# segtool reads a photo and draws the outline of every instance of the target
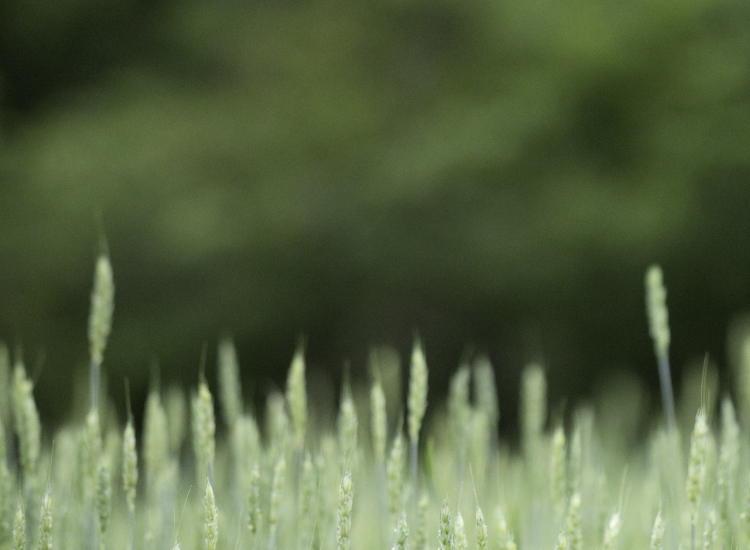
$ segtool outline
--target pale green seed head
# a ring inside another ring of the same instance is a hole
[[[469,438],[469,455],[473,473],[476,482],[483,483],[488,470],[488,463],[491,455],[490,450],[491,435],[494,431],[485,411],[474,407],[470,412],[469,423],[466,428]]]
[[[357,444],[358,419],[356,409],[350,391],[346,390],[343,393],[338,419],[339,444],[342,457],[345,462],[351,458]]]
[[[385,452],[387,433],[387,423],[386,400],[380,381],[376,379],[372,386],[370,395],[371,417],[371,432],[375,459],[378,464],[382,464],[385,460]]]
[[[718,498],[718,504],[722,518],[726,522],[729,518],[730,504],[734,499],[735,486],[737,482],[737,475],[740,459],[740,430],[731,400],[727,397],[722,400],[721,412],[722,420],[722,439],[719,459],[717,484],[719,493]]]
[[[697,512],[698,501],[701,494],[706,474],[706,442],[708,430],[705,412],[702,407],[697,413],[692,436],[690,448],[686,489],[688,500],[691,506],[691,513],[694,514]]]
[[[403,481],[404,455],[404,439],[401,431],[399,430],[394,439],[386,466],[386,471],[388,491],[388,505],[391,516],[391,521],[395,523],[401,512],[404,500]]]
[[[89,318],[89,338],[91,363],[101,365],[107,341],[111,328],[114,305],[114,286],[112,268],[109,258],[105,255],[100,255],[96,263],[93,289],[91,297],[91,306]]]
[[[546,378],[542,367],[536,364],[532,364],[525,368],[522,375],[521,404],[521,423],[523,443],[526,449],[530,452],[529,445],[533,446],[540,438],[547,416],[547,389]]]
[[[199,469],[198,475],[200,480],[205,477],[205,473],[204,469],[213,463],[215,456],[215,416],[214,412],[213,399],[208,386],[205,381],[201,381],[197,394],[193,397],[192,406],[193,430],[193,436],[194,450],[198,461],[197,465]]]
[[[266,401],[266,430],[273,455],[276,456],[280,453],[285,452],[289,441],[290,421],[286,411],[285,398],[280,394],[276,392],[269,394]]]
[[[342,479],[339,491],[339,502],[337,532],[337,550],[349,550],[351,531],[353,498],[351,473],[346,471]]]
[[[476,534],[477,546],[478,550],[488,550],[488,529],[481,509],[477,504],[476,509]]]
[[[399,521],[395,531],[395,542],[392,550],[406,550],[407,546],[408,536],[408,529],[405,517],[402,517]]]
[[[439,550],[454,550],[454,539],[453,524],[449,508],[448,500],[445,499],[442,505],[440,517],[440,524],[438,532],[438,536]]]
[[[110,470],[103,459],[99,464],[98,473],[96,506],[99,522],[100,539],[103,540],[108,527],[111,515],[112,501],[112,492]]]
[[[468,425],[471,414],[471,407],[469,402],[470,384],[471,373],[468,367],[464,365],[460,367],[452,377],[450,381],[448,399],[448,410],[450,422],[458,449],[463,449],[466,443],[466,437],[468,434]]]
[[[0,340],[0,422],[7,426],[11,426],[12,411],[11,402],[11,396],[10,389],[12,388],[11,379],[11,367],[10,354],[6,344]]]
[[[115,427],[112,422],[103,441],[103,451],[102,458],[110,472],[110,477],[119,474],[123,471],[124,466],[122,462],[123,456],[123,443],[122,434]],[[118,477],[118,482],[122,480]]]
[[[388,423],[393,425],[402,413],[403,405],[401,401],[402,391],[402,375],[401,360],[398,353],[395,349],[388,347],[378,347],[370,350],[369,363],[371,371],[376,374],[377,379],[380,383],[384,393],[388,398],[386,402]]]
[[[475,362],[473,370],[474,392],[477,406],[486,414],[493,429],[497,428],[500,418],[500,414],[494,370],[491,363],[487,357],[481,357]]]
[[[256,535],[260,532],[261,524],[260,480],[260,475],[258,466],[256,463],[251,472],[250,481],[250,489],[248,495],[248,529],[251,534]]]
[[[166,415],[169,439],[169,451],[173,454],[179,455],[180,449],[185,438],[187,425],[187,409],[185,393],[181,387],[173,386],[166,391],[164,408]]]
[[[86,474],[85,485],[86,494],[90,497],[95,495],[98,487],[99,466],[102,454],[102,446],[101,431],[98,410],[92,408],[87,415],[84,436],[85,446],[84,450],[85,454],[85,470]]]
[[[14,418],[19,442],[20,461],[25,477],[30,480],[35,475],[40,453],[41,443],[41,426],[39,416],[33,396],[33,387],[31,382],[27,377],[25,369],[22,363],[18,362],[14,368],[13,399]]]
[[[552,502],[558,521],[562,520],[565,507],[566,487],[566,440],[563,427],[558,425],[553,434],[552,439],[550,462],[550,474]]]
[[[82,430],[77,426],[70,425],[65,427],[55,435],[54,444],[54,456],[52,462],[52,477],[51,484],[60,494],[71,494],[77,500],[81,499],[83,491],[82,480],[84,468],[83,463],[85,440],[85,436]]]
[[[239,485],[244,492],[248,489],[250,477],[253,466],[257,463],[260,453],[260,436],[255,418],[243,413],[235,423],[232,429],[231,434],[232,456],[238,478]]]
[[[666,302],[666,289],[663,283],[663,276],[661,268],[657,265],[653,265],[647,271],[645,279],[646,293],[646,303],[650,334],[654,343],[654,348],[657,355],[663,355],[667,353],[670,343],[670,332],[668,320],[668,312]]]
[[[290,366],[287,379],[286,394],[286,398],[292,422],[293,438],[293,446],[297,451],[301,451],[304,447],[306,432],[307,410],[307,400],[305,374],[305,364],[303,350],[300,346],[295,353]]]
[[[271,490],[268,518],[269,524],[269,532],[275,536],[278,524],[278,515],[281,502],[284,477],[286,470],[286,462],[282,455],[277,461],[274,467],[274,472]]]
[[[419,438],[419,434],[427,405],[428,379],[428,374],[427,365],[421,343],[418,339],[415,341],[412,353],[411,362],[408,397],[407,401],[408,417],[408,430],[409,438],[412,443],[417,442]]]
[[[665,532],[665,524],[662,515],[661,508],[657,514],[653,527],[650,542],[650,550],[663,550],[663,540]]]
[[[616,547],[622,524],[621,523],[620,512],[614,512],[607,523],[605,530],[603,544],[603,550],[614,550]]]
[[[144,415],[143,444],[143,456],[147,491],[152,492],[155,488],[157,479],[166,466],[169,454],[168,447],[168,432],[167,417],[157,389],[152,389],[149,394],[146,403]]]
[[[566,550],[567,546],[567,540],[565,534],[561,532],[558,535],[557,541],[555,546],[556,550]]]
[[[242,413],[242,398],[239,365],[234,344],[231,339],[226,338],[219,343],[218,352],[218,371],[219,393],[224,421],[227,427],[231,428]]]
[[[502,509],[498,507],[496,510],[496,530],[498,538],[498,543],[501,550],[516,550],[517,547],[514,538],[513,534],[508,527],[506,519]]]
[[[426,493],[422,493],[418,505],[418,518],[417,530],[414,538],[415,544],[414,546],[415,550],[424,550],[427,543],[428,535],[427,529],[428,527],[428,521],[429,499]]]
[[[206,488],[204,501],[205,511],[205,541],[207,550],[216,550],[219,534],[218,511],[215,501],[214,491],[209,480],[206,478]]]
[[[298,516],[301,530],[300,537],[300,541],[306,541],[309,535],[315,521],[316,512],[317,482],[317,473],[312,458],[309,453],[306,452],[302,467],[300,488]]]
[[[122,447],[123,456],[122,460],[123,466],[123,490],[125,495],[128,508],[132,514],[135,510],[136,489],[138,477],[138,467],[135,431],[131,420],[128,420],[123,435],[123,449]]]
[[[39,536],[37,548],[39,550],[52,550],[52,508],[49,488],[42,497],[42,502],[40,514],[39,527]]]
[[[14,550],[25,550],[25,530],[26,532],[25,516],[22,504],[19,501],[14,519],[13,534],[13,546]]]
[[[736,382],[739,411],[744,422],[750,421],[750,334],[745,334],[740,344],[738,363],[737,365]]]
[[[583,546],[583,536],[581,512],[581,497],[580,493],[576,491],[571,495],[568,507],[567,515],[565,523],[566,533],[571,550],[582,550]]]
[[[4,423],[0,420],[0,464],[7,465],[7,457],[6,440]]]
[[[468,550],[468,541],[466,535],[465,527],[463,518],[459,510],[458,512],[457,510],[454,522],[454,546],[456,550]]]
[[[13,494],[14,490],[13,483],[13,479],[8,469],[5,442],[5,431],[2,423],[0,420],[0,546],[9,539],[12,532],[12,522]]]
[[[580,490],[583,455],[581,422],[577,421],[574,424],[573,431],[570,442],[570,448],[568,466],[568,487],[570,492],[574,493]]]
[[[718,528],[719,519],[716,510],[712,508],[709,512],[706,517],[703,535],[703,550],[713,550],[716,548],[720,532]]]

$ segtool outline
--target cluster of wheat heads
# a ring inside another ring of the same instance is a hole
[[[131,410],[123,411],[124,427],[106,393],[100,396],[100,373],[114,310],[114,284],[110,260],[103,254],[96,263],[89,327],[91,382],[89,413],[50,434],[42,426],[23,361],[0,346],[0,550],[164,550],[177,548],[216,550],[399,549],[482,550],[662,548],[750,549],[750,338],[745,348],[739,395],[740,421],[731,398],[724,397],[717,408],[707,396],[696,413],[692,434],[680,434],[672,393],[668,363],[669,329],[661,270],[652,267],[646,277],[648,315],[663,386],[664,422],[654,422],[651,436],[624,455],[626,445],[602,445],[600,422],[592,407],[582,405],[567,415],[549,416],[545,370],[538,364],[523,369],[520,392],[520,448],[498,439],[500,414],[493,367],[484,357],[460,366],[453,375],[446,404],[430,403],[429,424],[424,424],[428,401],[428,366],[420,341],[414,343],[405,395],[402,401],[398,375],[387,374],[374,354],[370,388],[352,387],[345,383],[333,416],[308,399],[305,359],[302,345],[293,355],[284,392],[267,395],[262,426],[242,398],[239,363],[232,341],[221,340],[218,350],[219,435],[213,394],[203,373],[189,396],[179,387],[152,387],[146,401],[143,424],[137,431]]]

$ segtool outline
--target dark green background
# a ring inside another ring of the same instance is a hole
[[[657,405],[656,374],[643,308],[643,272],[652,261],[662,263],[668,287],[676,380],[683,365],[709,351],[723,369],[727,326],[750,302],[750,4],[745,0],[669,0],[622,2],[602,0],[360,0],[259,1],[199,0],[3,0],[0,8],[0,336],[23,352],[39,380],[35,389],[45,419],[67,409],[75,372],[84,372],[87,356],[86,320],[102,215],[116,279],[116,317],[104,367],[121,404],[121,377],[130,376],[138,409],[153,361],[159,361],[162,379],[196,382],[201,347],[209,343],[209,377],[213,376],[215,340],[228,331],[238,344],[247,396],[256,399],[282,384],[298,336],[306,335],[312,369],[330,369],[337,380],[347,360],[354,379],[365,379],[367,351],[372,344],[392,343],[406,358],[415,329],[422,335],[436,393],[465,353],[487,352],[497,367],[504,427],[512,423],[519,369],[532,358],[545,360],[553,396],[586,395],[613,369],[634,371],[650,384]]]

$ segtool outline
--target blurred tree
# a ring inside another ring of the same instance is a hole
[[[518,369],[532,357],[546,360],[554,392],[586,394],[592,377],[617,364],[657,382],[643,310],[642,276],[651,261],[663,263],[673,323],[675,366],[707,350],[722,363],[724,331],[731,315],[747,307],[750,254],[741,246],[750,231],[741,207],[750,199],[750,24],[750,6],[741,0],[674,0],[620,4],[607,1],[390,0],[355,3],[333,0],[271,2],[226,0],[15,2],[0,2],[0,73],[5,74],[2,110],[8,114],[0,157],[0,251],[7,267],[0,269],[0,335],[46,353],[45,373],[37,387],[50,411],[56,411],[52,390],[71,383],[66,373],[85,360],[85,320],[96,239],[95,212],[102,212],[111,248],[117,288],[114,329],[105,367],[114,382],[129,372],[136,395],[145,388],[151,358],[159,358],[164,377],[194,381],[200,347],[226,330],[236,335],[245,377],[256,381],[255,394],[282,382],[298,333],[308,334],[311,365],[335,370],[350,357],[355,376],[364,376],[368,346],[391,341],[406,355],[414,328],[420,329],[439,392],[467,345],[488,353],[497,365],[505,427],[512,423]]]

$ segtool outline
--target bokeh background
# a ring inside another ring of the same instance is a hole
[[[225,333],[236,339],[248,401],[281,386],[296,343],[304,335],[312,375],[337,381],[347,367],[353,380],[366,381],[371,346],[391,346],[406,362],[416,330],[424,341],[434,394],[441,393],[459,361],[486,353],[496,367],[503,429],[512,430],[520,369],[531,360],[544,361],[553,398],[586,399],[616,376],[635,375],[647,392],[644,408],[658,409],[657,376],[644,313],[643,273],[655,261],[665,270],[673,338],[672,356],[678,392],[686,368],[709,352],[724,382],[729,379],[726,331],[750,305],[750,4],[745,0],[531,0],[40,0],[0,2],[0,337],[20,350],[37,381],[35,393],[47,423],[65,413],[78,376],[86,376],[89,294],[102,226],[109,245],[116,281],[115,321],[104,367],[112,392],[122,404],[121,378],[129,376],[137,411],[157,362],[162,380],[195,384],[202,347],[208,346],[208,375],[213,385],[216,342]]]

